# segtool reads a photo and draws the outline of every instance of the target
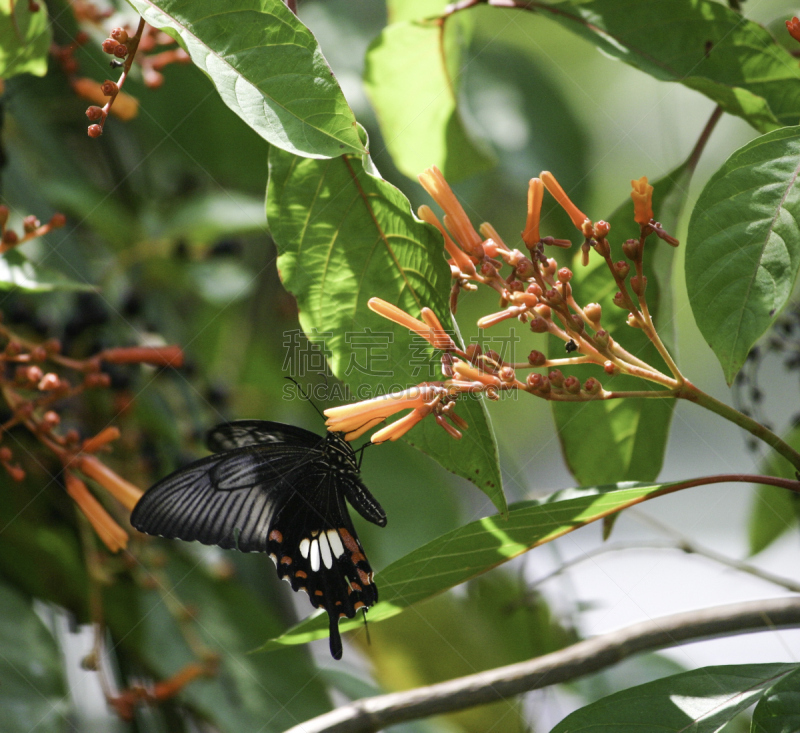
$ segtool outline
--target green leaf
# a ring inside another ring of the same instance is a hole
[[[786,664],[751,664],[708,667],[668,677],[619,692],[579,709],[562,720],[550,733],[580,733],[584,731],[607,731],[639,733],[664,733],[690,730],[694,733],[715,733],[739,713],[760,699],[766,690],[795,671],[798,665]]]
[[[51,41],[51,33],[45,3],[38,3],[38,11],[31,12],[29,4],[26,0],[0,0],[0,78],[7,79],[17,74],[26,73],[43,76],[47,73],[48,54]]]
[[[749,519],[748,529],[750,554],[754,555],[764,550],[788,530],[797,525],[800,512],[800,498],[796,494],[774,486],[759,485],[754,496]],[[768,455],[761,468],[761,474],[790,479],[794,479],[796,469],[784,458],[773,451]],[[795,450],[800,450],[800,425],[796,425],[783,438],[786,443]]]
[[[771,325],[790,296],[800,265],[800,187],[796,184],[800,165],[800,127],[789,127],[759,137],[733,153],[707,183],[696,204],[689,225],[685,270],[688,294],[698,327],[720,361],[727,383],[731,384],[752,346]]]
[[[301,326],[312,342],[322,345],[333,371],[361,400],[438,378],[439,366],[426,342],[368,309],[367,300],[378,296],[418,318],[423,305],[434,310],[445,329],[453,330],[448,301],[450,278],[440,233],[412,215],[408,201],[398,189],[365,169],[358,157],[346,156],[326,162],[293,157],[272,148],[270,155],[270,175],[267,199],[268,224],[280,253],[278,265],[283,283],[297,298]],[[457,411],[470,425],[459,442],[448,436],[433,420],[424,420],[407,435],[407,440],[449,470],[472,481],[486,493],[500,512],[506,509],[498,462],[496,445],[482,399],[461,399]]]
[[[379,119],[382,134],[396,167],[412,179],[432,165],[437,165],[450,182],[466,178],[492,166],[493,159],[487,149],[473,140],[466,129],[458,108],[457,78],[449,70],[460,66],[460,52],[453,34],[460,29],[451,17],[444,26],[431,22],[404,22],[387,27],[371,45],[367,53],[364,78],[367,92]]]
[[[622,509],[671,491],[676,484],[643,484],[627,483],[583,489],[568,489],[540,499],[513,504],[509,507],[508,519],[495,515],[467,524],[430,542],[391,564],[375,575],[375,584],[379,588],[381,601],[369,610],[370,625],[395,616],[411,605],[441,593],[514,558],[533,548]],[[328,632],[327,616],[314,615],[301,622],[277,638],[267,642],[260,650],[278,649],[286,645],[302,644],[326,636]],[[362,624],[361,618],[340,621],[340,630],[358,629]]]
[[[180,39],[198,67],[208,74],[224,102],[254,130],[273,145],[297,154],[317,158],[333,157],[348,152],[364,152],[354,117],[313,35],[287,7],[282,0],[226,0],[223,13],[217,0],[128,0],[146,21]]]
[[[53,637],[33,610],[30,601],[4,584],[0,584],[0,729],[5,733],[61,733],[71,728],[69,721],[69,699],[63,674],[60,653]]]
[[[564,457],[570,470],[582,486],[622,480],[653,481],[662,468],[674,403],[674,399],[626,398],[582,403],[551,402]],[[628,352],[670,374],[657,350],[641,330],[629,327],[626,322],[627,312],[614,305],[615,284],[603,259],[591,252],[588,267],[580,265],[580,253],[576,253],[573,263],[573,288],[580,303],[599,302],[603,310],[602,325]],[[671,343],[672,304],[668,295],[674,248],[651,235],[646,246],[644,260],[645,273],[648,279],[647,300],[657,329],[665,343]],[[685,201],[692,170],[687,163],[654,182],[653,203],[655,216],[670,232],[674,230]],[[609,217],[612,261],[625,260],[620,246],[627,238],[639,238],[639,225],[634,222],[633,201],[629,198]],[[659,390],[663,387],[629,376],[604,377],[596,366],[578,366],[564,371],[583,381],[590,376],[598,377],[606,390]],[[564,355],[564,341],[550,337],[550,359]]]
[[[661,0],[657,3],[643,3],[636,0],[572,0],[551,5],[535,3],[536,10],[593,43],[603,52],[661,80],[679,82],[702,93],[717,103],[728,113],[742,117],[762,133],[787,124],[796,124],[800,115],[800,71],[790,53],[778,44],[766,29],[719,3],[708,0]]]
[[[800,670],[796,670],[784,677],[769,689],[759,701],[753,712],[751,731],[755,733],[789,733],[800,730]]]
[[[266,223],[262,199],[234,191],[226,190],[225,192],[209,193],[193,196],[187,200],[172,206],[165,220],[163,235],[174,239],[185,238],[195,243],[210,243],[222,236],[232,236],[265,231]]]
[[[37,293],[51,292],[60,290],[64,291],[95,290],[94,285],[76,282],[57,272],[32,264],[19,250],[13,249],[0,256],[0,290],[20,290],[24,292]]]
[[[448,4],[448,0],[387,0],[386,4],[389,24],[392,24],[408,20],[415,20],[440,16]]]

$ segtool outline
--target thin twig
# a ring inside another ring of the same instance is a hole
[[[361,699],[291,728],[287,733],[370,733],[398,723],[469,708],[578,678],[613,665],[634,654],[676,645],[683,642],[800,625],[800,598],[780,598],[732,604],[677,614],[643,622],[575,644],[562,650],[527,661],[408,691]]]

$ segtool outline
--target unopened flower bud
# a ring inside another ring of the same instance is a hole
[[[42,345],[37,345],[31,349],[30,353],[30,357],[32,361],[37,362],[41,362],[46,360],[48,356],[47,349]]]
[[[52,338],[43,342],[42,346],[45,350],[47,354],[59,354],[62,348],[61,343],[58,339]],[[51,222],[52,225],[52,219]]]
[[[16,356],[20,354],[22,350],[22,347],[20,343],[16,341],[10,341],[6,346],[4,351],[7,356]]]
[[[515,372],[513,368],[508,366],[503,366],[498,372],[498,376],[501,381],[508,383],[515,381],[516,377]]]
[[[113,97],[117,95],[119,91],[119,87],[115,82],[110,80],[106,80],[101,86],[101,90],[104,95],[108,97]]]
[[[583,333],[585,328],[585,324],[582,318],[576,314],[571,315],[572,327],[578,333]]]
[[[87,108],[86,113],[87,118],[92,121],[96,121],[100,120],[103,116],[103,112],[102,108],[98,106],[92,105]]]
[[[546,320],[551,320],[551,309],[547,304],[541,303],[532,308],[537,315]]]
[[[595,223],[593,229],[593,234],[594,238],[598,239],[602,239],[606,237],[610,230],[610,224],[607,222],[602,220]]]
[[[116,48],[120,45],[119,41],[112,38],[108,38],[103,41],[102,46],[103,51],[108,54],[113,55]]]
[[[568,283],[572,278],[573,274],[571,270],[567,267],[563,267],[558,270],[558,280],[563,283]]]
[[[532,283],[527,287],[526,292],[536,295],[538,297],[542,296],[543,292],[540,286],[536,283]]]
[[[114,48],[113,53],[114,56],[121,59],[126,57],[128,53],[128,49],[126,45],[120,43]]]
[[[495,241],[489,238],[482,243],[484,254],[489,257],[492,258],[496,257],[498,252],[498,247]]]
[[[601,320],[602,314],[602,307],[597,303],[588,303],[584,308],[584,312],[588,319],[594,324],[599,324]]]
[[[633,239],[628,239],[622,244],[622,248],[624,255],[633,261],[635,261],[639,258],[641,248],[639,240]]]
[[[620,308],[627,309],[627,305],[623,293],[618,291],[614,296],[613,303]]]
[[[38,389],[41,391],[51,391],[57,389],[61,386],[61,381],[56,373],[46,373],[38,383]]]
[[[523,292],[525,288],[522,282],[518,281],[519,280],[514,280],[508,284],[508,289],[512,292]]]
[[[598,394],[600,392],[601,386],[600,382],[594,378],[590,377],[584,382],[583,389],[587,394],[592,395]]]
[[[522,279],[525,280],[533,276],[535,269],[531,260],[524,256],[516,265],[516,276]]]
[[[646,290],[647,284],[647,280],[646,276],[642,276],[641,280],[637,274],[636,276],[631,277],[630,282],[630,286],[634,293],[640,296],[643,296]]]
[[[600,329],[602,330],[597,331],[594,337],[595,343],[601,348],[605,348],[608,346],[610,339],[609,333],[604,329]]]
[[[627,325],[633,328],[642,328],[638,320],[632,313],[627,316]]]
[[[564,376],[561,371],[556,369],[550,372],[548,376],[550,383],[554,386],[558,388],[562,387],[564,384]]]
[[[623,261],[619,261],[613,264],[615,274],[616,274],[619,279],[625,279],[630,271],[630,266],[627,262]]]
[[[592,221],[588,218],[586,218],[580,227],[581,232],[587,240],[588,239],[592,238],[594,231]]]
[[[498,365],[503,363],[499,353],[493,350],[487,350],[484,355],[488,361],[490,365],[493,363]]]
[[[33,215],[29,215],[23,219],[23,229],[26,234],[32,233],[41,226],[41,224],[37,217]]]
[[[552,288],[543,294],[543,298],[546,303],[551,306],[557,306],[562,300],[562,296],[560,291],[556,288]]]
[[[528,362],[531,366],[536,367],[543,366],[546,362],[546,356],[541,352],[537,350],[532,350],[528,357]]]
[[[121,27],[117,27],[112,30],[110,34],[111,38],[115,40],[120,43],[126,43],[129,39],[129,35],[125,29]]]
[[[557,261],[553,258],[548,258],[547,263],[544,269],[547,274],[552,276],[558,269],[558,265]]]
[[[101,136],[103,131],[101,126],[97,124],[93,124],[88,127],[87,132],[88,136],[92,138],[97,138]]]
[[[573,376],[568,376],[564,381],[563,387],[568,393],[573,394],[578,394],[580,391],[580,382],[577,378]]]
[[[546,320],[540,316],[537,316],[532,319],[530,323],[530,328],[532,332],[537,333],[546,333],[549,329],[548,324]]]
[[[11,460],[13,456],[11,449],[6,446],[0,448],[0,461],[5,463]]]
[[[16,232],[12,230],[7,230],[3,233],[2,240],[3,244],[14,245],[20,240]]]
[[[49,224],[52,229],[56,229],[65,226],[66,222],[66,217],[64,214],[57,212],[51,218]]]
[[[542,394],[547,394],[550,390],[550,380],[545,376],[537,373],[533,373],[528,375],[526,382],[527,387],[532,390]]]
[[[49,431],[56,427],[60,424],[60,416],[54,411],[50,410],[45,413],[42,418],[41,425],[42,430]]]
[[[594,246],[596,252],[601,256],[605,258],[610,256],[611,249],[609,244],[607,240],[601,239],[602,240],[597,240]]]
[[[484,261],[480,267],[480,273],[485,277],[494,277],[497,273],[497,269],[492,263],[488,261]]]
[[[604,362],[603,367],[605,373],[611,376],[613,376],[619,372],[618,368],[612,361],[608,360]]]

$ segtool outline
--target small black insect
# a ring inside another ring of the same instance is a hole
[[[572,353],[578,350],[578,346],[574,340],[571,339],[565,343],[565,351],[568,353]]]
[[[214,453],[162,479],[147,491],[132,511],[131,524],[139,531],[174,539],[191,540],[245,552],[268,552],[275,563],[279,577],[290,582],[293,590],[306,590],[314,607],[323,607],[329,615],[331,655],[338,660],[342,655],[342,644],[338,626],[340,617],[353,618],[360,607],[366,609],[377,602],[378,592],[373,580],[373,572],[351,521],[345,499],[366,519],[382,527],[386,524],[386,513],[361,481],[355,452],[341,433],[329,433],[324,437],[294,426],[258,420],[244,420],[219,425],[208,432],[207,447]]]

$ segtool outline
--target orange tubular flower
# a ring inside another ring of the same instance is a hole
[[[540,175],[540,179],[549,192],[556,200],[566,212],[569,216],[572,222],[579,230],[583,232],[583,225],[588,219],[585,214],[578,209],[569,198],[555,178],[549,171],[543,171]]]
[[[442,209],[445,213],[445,224],[451,231],[460,245],[469,254],[481,244],[481,238],[472,225],[463,208],[450,188],[437,166],[433,166],[418,176],[420,183]]]
[[[500,382],[499,378],[493,375],[485,373],[466,362],[461,360],[455,360],[453,367],[454,372],[462,379],[473,382],[476,381],[486,385],[499,386]]]
[[[85,440],[82,445],[81,450],[87,453],[94,453],[109,443],[119,438],[121,434],[118,428],[111,426],[106,428],[96,435],[91,438]]]
[[[450,337],[442,328],[437,319],[438,327],[433,327],[414,318],[399,308],[379,298],[371,298],[368,302],[368,307],[374,312],[416,333],[425,339],[435,348],[443,350],[451,350],[455,348],[455,344]],[[431,313],[430,309],[422,309]]]
[[[77,458],[77,466],[82,473],[91,478],[102,486],[131,512],[143,493],[139,488],[122,478],[95,457],[90,455],[82,455]]]
[[[101,539],[111,552],[116,552],[127,547],[128,535],[116,522],[89,491],[85,483],[69,471],[64,471],[67,493],[77,504]]]
[[[371,443],[379,443],[387,441],[394,441],[401,437],[418,423],[431,413],[432,408],[424,404],[422,407],[416,408],[408,414],[373,434],[371,438]]]
[[[326,409],[323,413],[327,416],[326,424],[329,431],[349,433],[359,431],[358,436],[368,428],[367,423],[376,424],[382,420],[402,410],[420,407],[436,397],[436,388],[424,383],[406,390],[392,393],[360,402]]]
[[[423,205],[418,208],[418,215],[420,219],[436,227],[443,236],[445,248],[448,254],[453,260],[455,264],[464,275],[471,276],[475,276],[476,272],[474,264],[467,254],[460,249],[453,241],[430,207]]]
[[[653,219],[652,202],[652,198],[653,186],[649,185],[647,177],[643,176],[639,180],[631,180],[632,190],[631,196],[634,204],[634,220],[641,225],[646,225]]]
[[[528,209],[527,218],[525,228],[522,234],[522,238],[528,248],[534,247],[540,240],[540,235],[539,226],[544,187],[540,178],[532,178],[529,183],[527,203]]]
[[[800,20],[798,17],[794,17],[786,21],[787,29],[789,33],[796,41],[800,42]]]

